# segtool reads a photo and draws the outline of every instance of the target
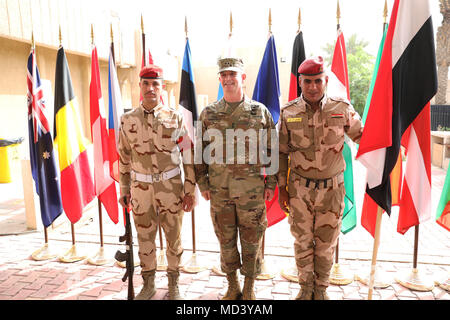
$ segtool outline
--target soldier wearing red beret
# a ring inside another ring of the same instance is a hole
[[[278,178],[280,207],[289,214],[289,222],[294,239],[295,258],[298,271],[298,280],[301,288],[296,300],[329,300],[326,290],[329,284],[329,277],[338,236],[341,228],[345,194],[344,179],[345,162],[343,157],[344,133],[355,142],[359,142],[363,130],[359,116],[347,99],[338,97],[327,97],[326,92],[328,81],[328,76],[325,71],[323,58],[319,56],[305,60],[299,67],[299,81],[302,92],[301,96],[285,105],[281,111],[279,125],[279,167]]]
[[[178,288],[179,266],[183,249],[181,245],[181,232],[183,216],[183,211],[191,212],[194,204],[195,176],[193,164],[183,160],[184,183],[181,178],[181,167],[179,161],[181,154],[187,158],[193,159],[193,148],[187,147],[189,138],[181,113],[174,109],[161,103],[161,96],[163,84],[163,71],[160,67],[153,65],[147,65],[141,69],[139,86],[143,99],[138,108],[126,113],[122,116],[119,137],[119,164],[121,197],[119,201],[123,206],[131,207],[138,237],[140,262],[142,270],[143,286],[136,300],[148,300],[156,293],[155,282],[155,273],[157,266],[155,239],[159,222],[164,230],[167,244],[166,252],[168,263],[167,267],[169,299],[181,299]]]

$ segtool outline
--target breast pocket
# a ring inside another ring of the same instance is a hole
[[[310,147],[312,143],[311,131],[309,130],[307,118],[299,118],[294,121],[288,121],[286,125],[289,133],[289,137],[290,143],[294,148],[298,148],[302,149]]]
[[[176,143],[178,139],[178,129],[175,124],[169,123],[164,123],[164,122],[159,125],[157,132],[158,130],[158,144],[165,150],[170,152],[176,147]]]
[[[344,127],[346,123],[344,116],[340,116],[328,115],[326,121],[326,125],[324,129],[324,143],[328,145],[335,145],[343,143],[344,139]]]

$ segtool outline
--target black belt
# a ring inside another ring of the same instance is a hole
[[[342,173],[338,175],[338,176],[330,178],[322,179],[316,179],[308,178],[298,175],[301,184],[308,188],[311,187],[309,186],[316,188],[314,189],[319,189],[321,184],[324,186],[321,188],[326,188],[333,185],[333,179],[337,179],[337,184],[344,182],[344,177]]]

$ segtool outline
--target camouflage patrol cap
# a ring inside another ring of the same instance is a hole
[[[231,71],[242,72],[244,71],[244,67],[243,60],[240,58],[235,58],[229,57],[227,58],[220,58],[218,61],[219,71],[217,72],[221,73],[221,72],[230,70]]]

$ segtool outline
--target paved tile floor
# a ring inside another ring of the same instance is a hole
[[[104,211],[102,220],[105,257],[111,260],[106,264],[99,266],[90,264],[87,259],[71,263],[61,263],[57,257],[46,261],[36,261],[31,258],[32,253],[44,245],[44,235],[42,229],[26,231],[22,183],[20,177],[12,183],[0,185],[0,300],[124,300],[127,296],[127,284],[121,281],[124,270],[112,259],[117,249],[124,250],[124,245],[118,242],[118,238],[124,231],[122,222],[114,226]],[[414,240],[414,227],[403,236],[396,232],[397,211],[390,216],[383,215],[380,244],[377,262],[377,279],[382,280],[388,285],[384,288],[374,288],[373,300],[450,300],[450,293],[435,285],[431,291],[424,292],[412,290],[401,285],[394,279],[408,276],[412,271]],[[226,279],[212,270],[219,266],[218,243],[210,220],[208,203],[201,201],[195,212],[196,250],[196,263],[206,269],[197,273],[182,272],[180,278],[180,291],[187,300],[216,300],[222,297],[226,290]],[[294,265],[293,252],[293,239],[286,219],[267,230],[265,240],[265,265],[269,280],[256,280],[256,296],[258,300],[290,300],[298,294],[299,285],[286,279],[281,273],[288,273]],[[440,168],[432,167],[432,219],[420,225],[418,257],[418,270],[422,281],[433,285],[435,281],[447,280],[450,274],[450,233],[435,223],[434,217],[446,172]],[[339,264],[351,279],[368,278],[373,248],[373,239],[360,225],[360,219],[364,181],[355,180],[356,199],[358,211],[358,226],[346,235],[341,235],[339,247]],[[86,209],[82,218],[75,226],[76,249],[78,254],[93,257],[100,247],[98,206],[96,199]],[[49,230],[49,248],[58,256],[63,255],[72,245],[71,229],[67,219],[62,215]],[[368,286],[357,279],[346,285],[331,285],[327,290],[332,300],[364,300],[368,298]],[[192,214],[185,214],[182,237],[184,249],[183,264],[188,264],[192,254]],[[152,299],[157,300],[167,299],[167,280],[165,271],[158,271],[156,277],[157,294]],[[135,268],[134,285],[136,294],[142,283],[139,266]],[[364,176],[363,168],[355,162],[355,177]],[[137,258],[137,245],[134,249]]]

